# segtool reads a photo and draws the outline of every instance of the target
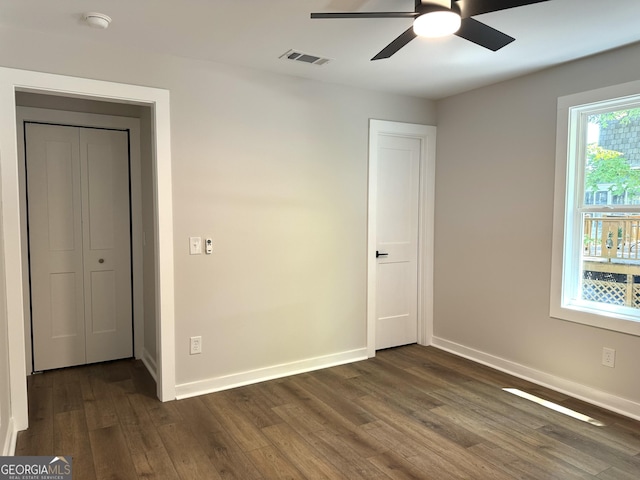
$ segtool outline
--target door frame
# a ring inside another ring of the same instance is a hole
[[[175,400],[175,360],[173,246],[170,128],[170,99],[168,90],[0,67],[0,156],[2,215],[2,244],[6,285],[6,306],[11,407],[11,419],[16,430],[25,430],[28,426],[28,404],[26,382],[24,324],[24,301],[22,293],[23,275],[21,246],[15,92],[21,91],[121,103],[128,103],[151,107],[152,113],[152,152],[155,211],[156,271],[157,343],[157,395],[161,401]]]
[[[133,304],[132,317],[134,333],[133,342],[133,350],[135,358],[143,360],[149,369],[153,371],[152,359],[145,358],[144,345],[143,254],[143,238],[142,205],[140,125],[140,119],[136,118],[30,107],[18,106],[16,112],[18,138],[24,138],[24,122],[44,123],[83,128],[93,128],[125,130],[129,133],[129,176],[130,182],[131,242],[132,294]],[[33,370],[32,356],[31,313],[29,306],[31,293],[29,278],[27,223],[28,218],[26,212],[27,198],[24,142],[18,142],[21,221],[21,233],[23,261],[22,268],[27,274],[23,276],[23,292],[24,298],[26,366],[28,372]]]
[[[377,210],[378,152],[379,136],[388,135],[417,139],[421,141],[420,162],[418,230],[418,258],[417,262],[418,274],[417,336],[419,345],[431,345],[433,335],[433,289],[435,189],[436,127],[416,124],[370,119],[369,124],[369,154],[367,272],[367,354],[369,358],[375,357],[376,321],[377,266],[375,255],[377,242],[377,225],[376,220]]]

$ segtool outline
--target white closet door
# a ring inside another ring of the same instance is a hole
[[[132,356],[132,318],[130,233],[128,137],[126,132],[109,130],[81,128],[80,133],[80,159],[81,171],[84,260],[84,274],[85,296],[84,301],[86,344],[86,362],[90,363]]]
[[[26,124],[26,133],[28,140],[26,147],[31,276],[33,342],[36,371],[85,363],[85,341],[82,226],[79,146],[77,129],[50,125]]]
[[[132,321],[128,139],[127,132],[50,125],[26,124],[26,143],[34,365],[36,371],[127,357],[132,356]]]

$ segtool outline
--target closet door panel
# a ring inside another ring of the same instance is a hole
[[[82,199],[84,262],[87,363],[133,356],[131,277],[130,217],[128,132],[95,129],[80,129],[80,160],[82,179]]]
[[[27,184],[29,227],[30,268],[34,370],[39,371],[85,363],[84,285],[80,173],[79,133],[77,128],[29,123],[25,127]]]

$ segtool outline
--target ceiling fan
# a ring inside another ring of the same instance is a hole
[[[493,51],[497,51],[516,39],[472,18],[473,16],[542,2],[547,0],[415,0],[415,12],[354,12],[332,13],[311,13],[311,19],[362,18],[414,18],[414,24],[394,40],[370,60],[388,59],[417,36],[436,37],[453,34]]]

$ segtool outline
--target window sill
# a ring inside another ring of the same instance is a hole
[[[626,314],[619,308],[611,308],[611,311],[604,309],[600,303],[598,308],[594,308],[589,305],[590,302],[581,302],[575,304],[551,309],[550,316],[557,319],[622,333],[636,336],[640,336],[640,319],[636,316]]]

